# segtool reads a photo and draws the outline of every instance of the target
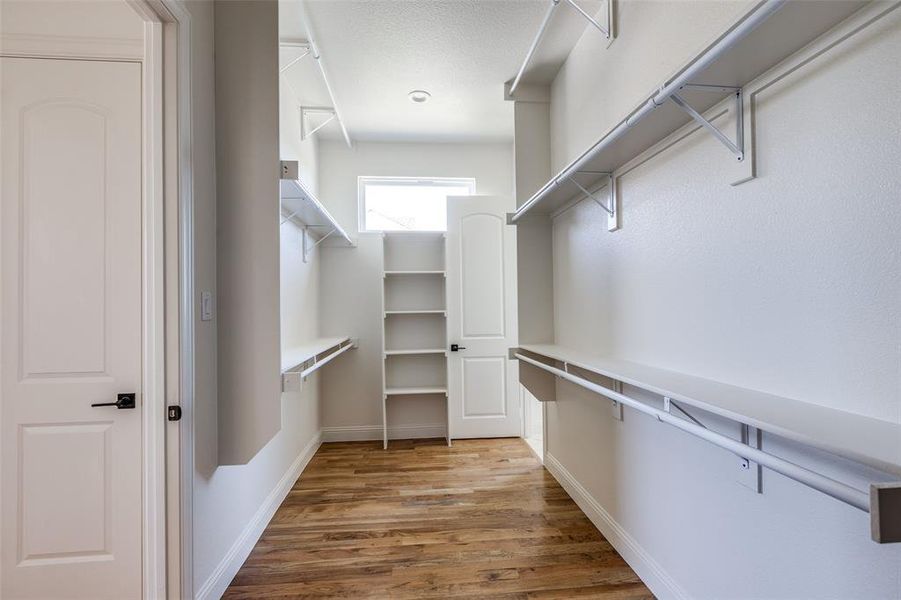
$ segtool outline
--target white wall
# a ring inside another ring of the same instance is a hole
[[[382,416],[381,412],[382,320],[380,295],[382,283],[382,242],[379,234],[362,234],[356,249],[326,247],[322,253],[320,306],[323,335],[347,334],[359,338],[359,348],[345,355],[341,369],[323,371],[322,417],[325,439],[381,439]],[[341,142],[330,142],[320,144],[320,196],[325,205],[352,236],[357,235],[357,177],[366,176],[475,177],[478,194],[513,196],[513,160],[511,144],[453,144],[357,143],[352,151]],[[441,425],[436,435],[443,435],[446,421],[446,405],[443,399],[398,397],[389,400],[389,425],[417,428],[406,432],[434,431],[434,426]]]
[[[621,177],[623,229],[608,234],[604,211],[586,201],[557,218],[553,227],[555,335],[558,343],[901,423],[901,203],[900,149],[901,115],[894,100],[901,91],[901,10],[897,10],[757,96],[756,141],[758,178],[737,187],[730,187],[720,171],[732,157],[704,131],[696,133]],[[866,514],[771,472],[765,472],[762,496],[737,485],[736,457],[627,409],[623,423],[610,418],[609,402],[564,382],[558,385],[558,401],[547,406],[547,448],[549,459],[575,480],[619,527],[634,565],[662,597],[681,594],[694,598],[901,598],[901,546],[872,543]],[[552,87],[552,141],[555,169],[570,161],[644,93],[733,18],[741,3],[620,2],[620,36],[606,54],[590,31],[580,42]],[[859,483],[876,474],[765,435],[764,448]],[[735,426],[701,413],[697,415],[715,428],[736,435]]]
[[[280,141],[280,159],[298,161],[300,178],[311,192],[318,193],[318,151],[319,139],[317,135],[309,136],[305,140],[301,140],[301,129],[299,103],[285,75],[281,74],[279,78],[279,119],[281,136]]]

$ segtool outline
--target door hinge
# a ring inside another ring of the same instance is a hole
[[[167,417],[168,421],[177,421],[181,420],[182,414],[182,408],[178,405],[169,405],[167,411]]]

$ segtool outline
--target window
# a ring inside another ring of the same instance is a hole
[[[359,194],[361,231],[446,231],[447,225],[446,200],[448,196],[467,196],[475,193],[475,180],[470,178],[449,178],[435,179],[359,177]]]

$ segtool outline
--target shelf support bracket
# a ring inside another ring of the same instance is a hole
[[[311,45],[307,42],[280,42],[280,48],[297,48],[300,50],[300,54],[285,65],[280,68],[279,72],[284,73],[307,56],[311,54]]]
[[[295,211],[291,213],[291,214],[284,218],[280,221],[280,225],[284,225],[287,222],[294,218],[299,212],[300,211]]]
[[[573,0],[566,0],[569,4],[587,20],[608,39],[611,37],[610,20],[610,4],[613,0],[607,0],[607,12],[608,24],[606,27],[602,25],[593,17],[582,8]]]
[[[670,100],[684,111],[695,121],[709,132],[720,142],[735,155],[738,161],[742,161],[744,157],[744,129],[742,89],[728,86],[715,86],[688,84],[680,89],[689,89],[720,92],[725,91],[731,92],[735,98],[735,116],[736,122],[735,143],[731,140],[718,128],[689,105],[678,93],[674,93],[670,96]]]
[[[316,226],[305,226],[302,231],[303,236],[302,240],[303,252],[303,262],[307,264],[309,253],[324,241],[336,231],[336,228],[333,228],[319,239],[315,241],[312,245],[308,246],[307,241],[308,235],[307,230]]]
[[[324,107],[310,107],[300,106],[301,140],[305,140],[327,125],[335,119],[337,114],[334,108]],[[325,120],[311,130],[307,131],[307,117],[311,115],[330,115]]]
[[[675,402],[670,398],[666,397],[664,398],[665,406],[670,406],[676,409],[684,415],[691,421],[697,425],[705,429],[710,429],[680,405]],[[669,408],[665,408],[667,412],[670,412]]]
[[[737,482],[757,493],[762,493],[762,469],[759,464],[737,454],[739,461],[739,473],[737,477]],[[751,427],[746,424],[741,424],[741,442],[751,448],[760,450],[762,437],[759,429]],[[706,425],[694,416],[679,404],[668,397],[664,397],[664,410],[670,414],[673,407],[695,424],[704,429],[710,429]]]
[[[613,172],[602,172],[578,171],[574,174],[565,178],[572,183],[588,198],[589,198],[599,205],[608,214],[608,230],[611,231],[618,229],[618,217],[617,204],[616,181]],[[587,189],[575,179],[575,175],[580,173],[587,174],[602,175],[606,177],[607,181],[607,197],[606,202],[600,199],[594,194]]]
[[[762,468],[759,464],[744,457],[739,456],[739,473],[737,479],[738,483],[759,494],[763,493],[762,480]],[[760,450],[762,443],[762,433],[760,429],[741,423],[741,442],[754,449]]]

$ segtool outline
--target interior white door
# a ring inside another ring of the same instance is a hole
[[[0,88],[2,92],[2,204],[0,208],[0,435],[0,499],[2,503],[0,594],[3,598],[141,598],[142,571],[142,429],[141,424],[142,352],[142,124],[141,67],[138,63],[17,58],[0,58]],[[116,402],[119,394],[136,394],[136,408],[92,407],[93,403]]]
[[[512,199],[486,196],[448,197],[447,266],[448,339],[451,346],[448,356],[448,402],[450,434],[453,438],[507,437],[520,435],[521,427],[517,361],[508,359],[508,348],[517,346],[516,227],[506,225],[506,212],[512,209]],[[454,352],[454,343],[460,348]]]

